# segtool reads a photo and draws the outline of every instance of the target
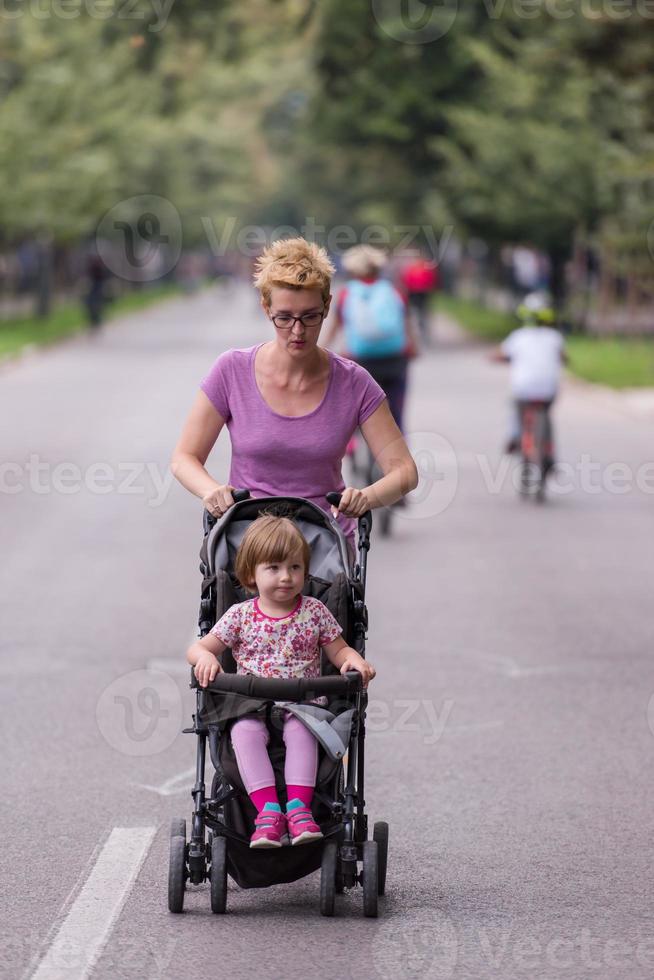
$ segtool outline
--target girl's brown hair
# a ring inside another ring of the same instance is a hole
[[[304,567],[306,576],[309,570],[310,554],[309,545],[297,526],[288,518],[263,513],[247,529],[238,550],[235,563],[235,573],[242,586],[250,591],[254,591],[255,581],[254,571],[258,564],[283,561],[296,554],[300,554]]]

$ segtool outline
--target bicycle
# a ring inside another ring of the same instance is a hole
[[[526,401],[519,403],[521,428],[520,447],[522,458],[519,491],[522,496],[531,496],[536,502],[541,503],[545,500],[546,479],[550,468],[551,439],[550,432],[549,411],[550,403],[546,401]]]
[[[355,433],[346,450],[346,455],[348,459],[354,483],[360,483],[364,486],[368,486],[379,480],[382,474],[364,440],[359,439]],[[381,537],[389,537],[391,532],[392,516],[392,506],[388,506],[377,509],[376,514],[376,522]]]

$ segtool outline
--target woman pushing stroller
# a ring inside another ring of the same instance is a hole
[[[374,667],[344,642],[340,625],[321,601],[301,594],[309,570],[310,548],[297,526],[287,518],[263,514],[249,526],[238,549],[234,573],[244,588],[259,595],[230,607],[206,636],[191,646],[186,655],[200,684],[206,687],[221,670],[219,658],[231,646],[238,673],[271,678],[320,677],[320,648],[339,672],[359,671],[366,686],[375,675]],[[231,728],[231,739],[242,781],[257,812],[250,848],[279,848],[286,831],[293,846],[323,837],[311,811],[318,764],[318,745],[312,733],[291,712],[284,712],[283,737],[286,750],[284,772],[288,803],[283,814],[276,788],[274,772],[267,750],[269,732],[264,718],[256,714],[236,720]]]
[[[373,508],[390,506],[418,485],[417,469],[380,386],[363,367],[318,345],[321,328],[330,308],[333,267],[325,250],[302,238],[275,241],[259,259],[255,280],[264,314],[274,329],[274,339],[250,348],[226,351],[218,358],[202,384],[173,455],[171,468],[178,481],[201,499],[208,513],[220,518],[234,503],[232,492],[235,487],[247,488],[253,497],[286,495],[307,499],[329,513],[326,494],[333,490],[342,493],[337,520],[352,542],[356,518]],[[347,446],[358,426],[383,476],[365,488],[345,487],[340,469]],[[205,468],[206,461],[223,427],[228,429],[232,446],[231,470],[227,482],[218,482]]]

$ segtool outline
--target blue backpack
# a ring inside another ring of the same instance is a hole
[[[365,283],[359,280],[352,280],[347,283],[347,291],[342,310],[343,323],[347,350],[356,359],[374,358],[398,355],[404,350],[406,342],[405,329],[405,310],[402,298],[388,280],[379,279],[372,283]]]

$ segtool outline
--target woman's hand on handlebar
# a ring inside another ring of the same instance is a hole
[[[345,517],[354,518],[360,517],[370,509],[370,503],[364,491],[357,488],[348,487],[342,491],[340,504],[338,509],[332,506],[332,512],[335,518],[339,512]]]
[[[207,511],[215,517],[219,518],[235,503],[231,492],[235,489],[228,485],[217,485],[214,489],[210,491],[202,497],[203,504]]]

